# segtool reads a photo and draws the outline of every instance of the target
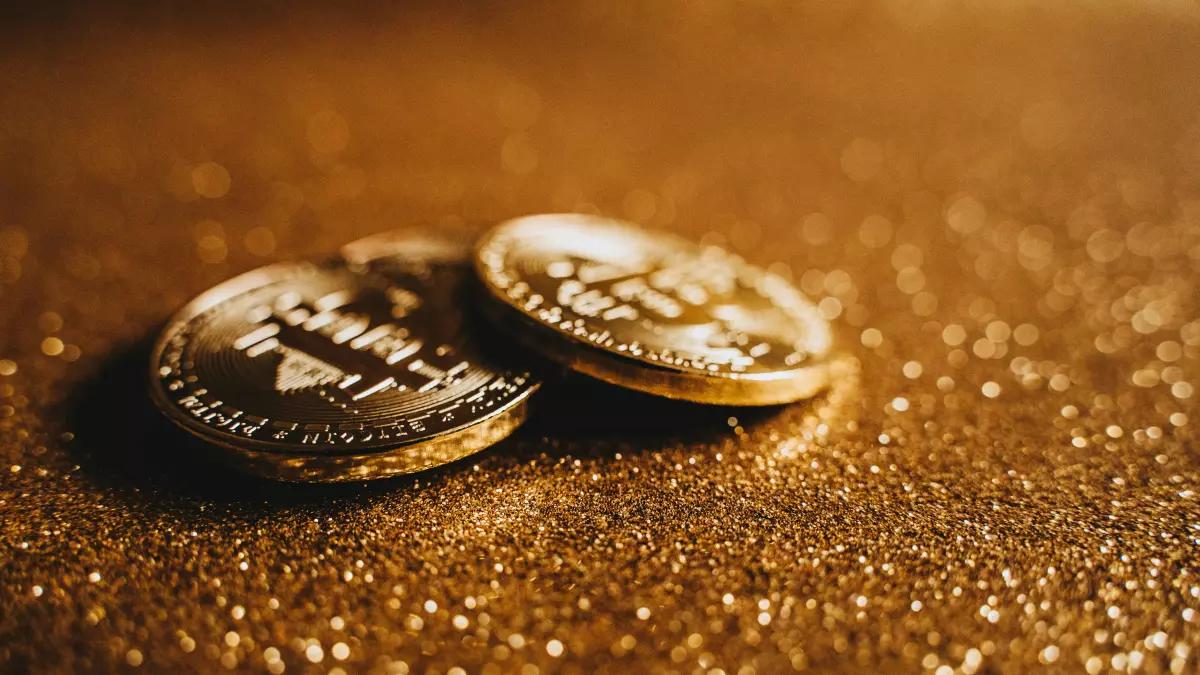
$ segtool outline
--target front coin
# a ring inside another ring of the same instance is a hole
[[[812,304],[786,280],[750,264],[717,246],[701,247],[671,235],[646,231],[629,223],[579,214],[529,216],[502,223],[484,237],[476,249],[476,270],[493,297],[488,314],[517,339],[563,365],[614,384],[672,398],[725,405],[762,405],[784,403],[813,395],[827,384],[831,329]]]
[[[189,303],[168,323],[152,355],[151,393],[167,416],[186,430],[223,448],[248,471],[276,479],[296,481],[345,481],[413,472],[444,464],[480,450],[507,436],[526,418],[526,401],[539,385],[527,372],[498,365],[471,340],[460,307],[463,284],[470,279],[469,245],[457,239],[426,233],[407,235],[400,233],[360,241],[344,249],[345,260],[321,264],[283,263],[252,271],[219,285]]]

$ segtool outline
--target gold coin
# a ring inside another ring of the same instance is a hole
[[[725,405],[763,405],[785,403],[811,396],[827,384],[831,330],[816,308],[785,279],[751,264],[718,246],[699,246],[669,234],[652,232],[622,221],[577,214],[528,216],[503,223],[484,236],[476,248],[476,269],[494,301],[484,304],[490,316],[513,337],[567,367],[617,385],[672,398]]]
[[[395,233],[357,242],[344,249],[344,259],[325,263],[289,262],[258,269],[221,284],[193,300],[172,319],[159,340],[152,357],[151,394],[158,405],[177,425],[222,449],[242,467],[261,476],[290,481],[344,481],[415,472],[465,457],[506,437],[526,418],[526,401],[539,384],[528,372],[495,361],[468,330],[460,293],[471,278],[469,242],[426,233]]]

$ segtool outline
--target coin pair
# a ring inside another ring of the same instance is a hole
[[[813,395],[827,383],[830,329],[814,308],[790,283],[715,246],[701,247],[676,237],[593,216],[566,214],[523,217],[497,226],[475,244],[467,233],[400,229],[347,244],[335,261],[282,263],[255,270],[218,285],[186,305],[166,326],[152,356],[151,391],[156,404],[179,426],[219,447],[251,473],[289,481],[345,481],[420,471],[470,455],[510,435],[526,418],[540,379],[494,337],[495,329],[565,367],[618,385],[672,398],[726,405],[777,405]]]

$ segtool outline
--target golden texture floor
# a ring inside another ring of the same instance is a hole
[[[252,12],[209,2],[183,9],[59,8],[7,20],[0,58],[0,667],[5,672],[213,671],[435,673],[667,672],[741,675],[789,672],[1195,672],[1200,653],[1200,457],[1195,446],[1200,373],[1200,14],[1186,2],[762,2],[583,3],[555,8],[478,3],[316,10],[262,2]],[[149,340],[183,301],[233,274],[276,259],[323,255],[360,236],[413,222],[487,224],[526,212],[595,211],[719,243],[794,279],[835,323],[844,356],[835,390],[807,404],[757,410],[718,409],[650,400],[569,377],[548,384],[538,416],[509,440],[465,461],[411,478],[333,488],[258,483],[202,464],[144,394]]]

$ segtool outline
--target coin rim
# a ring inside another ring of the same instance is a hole
[[[308,483],[333,483],[376,479],[415,473],[450,464],[488,448],[506,438],[527,421],[530,414],[529,396],[522,396],[513,406],[504,409],[502,415],[492,415],[481,421],[418,442],[364,453],[334,454],[306,454],[261,450],[199,432],[192,428],[179,425],[183,430],[215,447],[225,461],[252,475],[285,482]]]
[[[288,261],[268,265],[245,272],[212,287],[192,299],[173,315],[161,331],[151,351],[149,361],[150,396],[164,416],[183,430],[230,453],[240,466],[257,475],[286,481],[325,482],[349,481],[422,471],[439,464],[404,461],[405,455],[419,454],[425,456],[457,446],[458,452],[446,454],[442,465],[484,450],[508,436],[528,418],[528,400],[542,385],[532,375],[524,390],[483,417],[428,437],[418,437],[399,443],[357,448],[322,447],[322,452],[312,452],[307,448],[249,438],[230,438],[215,432],[184,414],[166,394],[159,371],[162,355],[172,336],[192,320],[209,309],[236,296],[275,281],[279,273],[306,267],[321,268],[320,264],[307,261]],[[355,466],[366,466],[366,472],[344,470]],[[336,258],[325,264],[347,264]]]
[[[596,344],[542,322],[529,315],[489,280],[481,254],[502,229],[520,221],[524,217],[503,221],[484,234],[476,244],[473,259],[477,279],[488,296],[482,304],[484,314],[505,333],[530,349],[567,368],[615,385],[673,399],[718,405],[759,406],[784,404],[811,397],[829,385],[829,356],[825,355],[792,369],[749,374],[723,372],[713,373],[682,369],[668,364],[648,362]],[[601,216],[594,216],[621,226],[643,230],[634,224]],[[694,247],[688,240],[670,234],[649,233],[653,235],[674,238]],[[585,216],[589,214],[539,214],[535,217],[556,216]]]

